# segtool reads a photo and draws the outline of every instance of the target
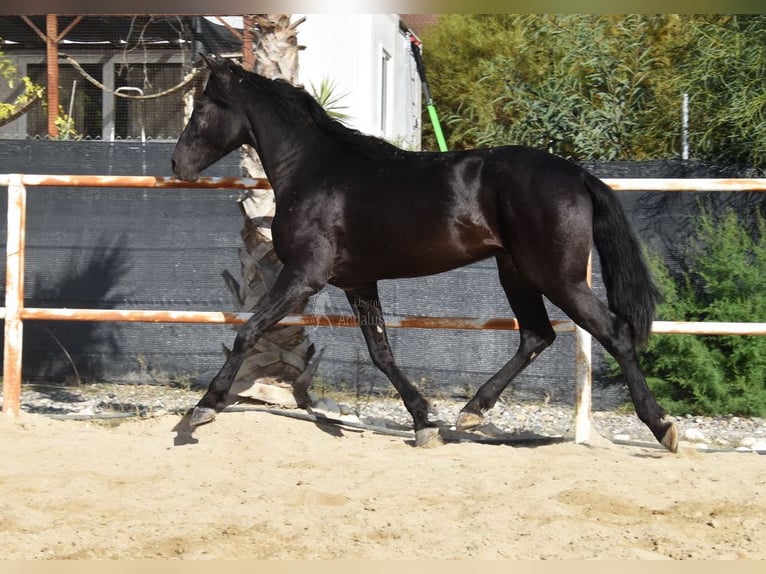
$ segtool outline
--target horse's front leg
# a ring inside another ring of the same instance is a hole
[[[189,419],[189,423],[192,427],[211,422],[219,411],[225,407],[227,395],[244,359],[244,351],[254,345],[262,335],[292,311],[305,302],[307,298],[323,287],[324,282],[316,279],[317,275],[306,270],[284,267],[270,291],[257,305],[252,316],[238,331],[232,351],[219,371],[212,380],[207,391],[195,407]]]

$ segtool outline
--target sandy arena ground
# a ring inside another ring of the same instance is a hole
[[[17,420],[0,416],[0,541],[5,559],[106,558],[286,558],[309,559],[332,558],[495,558],[499,559],[578,558],[655,559],[766,558],[766,457],[755,454],[682,452],[676,455],[650,448],[619,446],[600,439],[590,446],[565,443],[530,448],[469,443],[449,444],[433,449],[415,449],[407,439],[313,423],[262,412],[222,413],[214,423],[197,429],[187,445],[173,430],[180,417],[171,415],[110,425],[94,422],[59,421],[25,413]]]

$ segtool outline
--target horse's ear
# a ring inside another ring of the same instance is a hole
[[[233,71],[235,65],[230,61],[215,54],[207,54],[199,53],[203,63],[208,69],[212,75],[223,76]]]
[[[207,55],[201,52],[199,54],[202,61],[205,66],[212,72],[216,66],[217,62],[217,57],[214,55]]]

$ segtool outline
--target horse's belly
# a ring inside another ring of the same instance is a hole
[[[468,250],[434,249],[423,249],[413,245],[411,249],[372,253],[339,253],[334,265],[330,283],[341,288],[351,288],[386,279],[409,278],[437,274],[481,260],[491,256],[497,251],[497,245],[488,244]]]

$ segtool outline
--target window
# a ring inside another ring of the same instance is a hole
[[[102,110],[102,104],[103,92],[84,78],[74,67],[62,64],[59,68],[59,104],[62,111],[68,114],[70,109],[75,131],[81,137],[101,138]],[[27,123],[27,135],[34,137],[43,137],[47,135],[47,111],[43,105],[35,105],[28,114]],[[36,83],[45,86],[47,82],[47,68],[45,64],[29,64],[27,70],[30,79]],[[102,66],[95,64],[85,64],[82,68],[97,80],[102,81]]]
[[[144,100],[129,99],[115,96],[114,133],[116,138],[142,139],[142,137],[157,139],[176,139],[184,127],[184,115],[183,90],[178,90],[162,97]],[[179,84],[182,80],[181,66],[176,64],[140,64],[127,67],[115,64],[115,90],[130,95],[138,95],[159,93]]]
[[[389,89],[389,71],[391,60],[391,55],[383,48],[381,52],[380,83],[380,129],[382,133],[386,133],[388,125]]]
[[[119,97],[94,85],[79,73],[73,66],[61,65],[59,69],[59,90],[60,108],[65,113],[69,113],[70,107],[74,130],[79,137],[97,139],[176,139],[184,127],[184,89],[174,91],[162,97],[142,100]],[[117,92],[132,95],[147,95],[162,92],[182,82],[182,66],[175,63],[155,63],[124,65],[111,61],[107,64],[91,64],[81,63],[82,68],[92,77]],[[27,114],[27,136],[44,138],[47,134],[47,113],[44,105],[37,105]],[[28,64],[27,72],[32,80],[44,87],[47,82],[45,64]]]

